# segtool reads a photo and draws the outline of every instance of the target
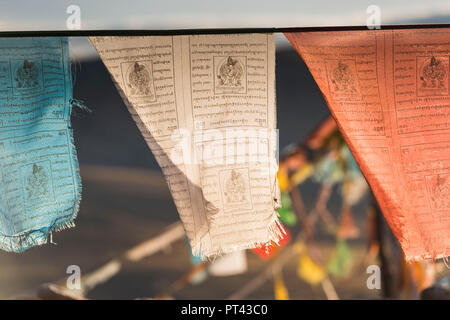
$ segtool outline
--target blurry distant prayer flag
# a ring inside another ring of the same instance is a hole
[[[286,225],[291,227],[295,225],[297,222],[297,217],[295,213],[293,212],[292,203],[289,193],[283,193],[285,192],[281,193],[281,203],[282,207],[277,210],[280,215],[280,220]]]
[[[341,277],[345,277],[349,275],[353,262],[352,253],[350,248],[345,240],[338,239],[335,248],[329,261],[327,265],[327,271],[331,274],[335,276]]]
[[[208,270],[209,274],[219,277],[236,275],[244,273],[247,271],[247,259],[245,250],[240,250],[242,251],[237,251],[218,257],[215,261],[210,264]]]
[[[289,294],[286,286],[284,282],[283,275],[281,270],[277,271],[279,272],[274,273],[273,277],[274,279],[274,296],[276,300],[289,300]]]
[[[312,285],[316,285],[321,283],[325,279],[326,275],[326,270],[313,259],[308,252],[308,250],[303,243],[296,243],[295,248],[299,254],[299,260],[297,270],[297,275],[302,279]]]
[[[81,192],[81,185],[77,158],[73,140],[70,118],[72,107],[72,83],[67,38],[28,37],[23,38],[4,38],[0,39],[0,123],[0,163],[2,182],[0,186],[0,248],[7,251],[20,252],[37,245],[45,244],[52,232],[74,226],[73,221],[77,215]]]
[[[444,258],[450,254],[450,94],[449,82],[450,29],[436,28],[432,29],[319,32],[289,32],[284,34],[304,60],[323,94],[343,136],[370,186],[393,232],[401,245],[407,260],[415,260]]]
[[[340,224],[337,231],[337,238],[340,239],[353,239],[358,238],[360,232],[353,218],[353,216],[350,207],[346,205],[344,205],[342,209],[341,215],[341,219]]]

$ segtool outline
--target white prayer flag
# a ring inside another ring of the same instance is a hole
[[[276,130],[275,87],[275,51],[273,34],[217,35],[109,37],[91,37],[90,39],[110,73],[127,107],[162,169],[185,229],[194,254],[203,258],[277,242],[283,233],[276,210],[280,201],[278,182],[276,178],[278,138]]]

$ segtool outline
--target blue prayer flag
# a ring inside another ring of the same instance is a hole
[[[70,122],[72,95],[72,84],[67,37],[37,37],[35,38],[0,38],[0,220],[0,248],[7,251],[20,252],[34,246],[46,243],[50,232],[72,227],[77,213],[81,196],[81,186],[79,170]]]

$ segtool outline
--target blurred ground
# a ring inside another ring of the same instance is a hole
[[[21,254],[0,252],[0,298],[9,298],[46,282],[66,277],[66,267],[73,264],[79,265],[83,273],[91,271],[136,244],[158,234],[164,227],[177,220],[177,214],[164,181],[160,173],[147,169],[128,169],[95,165],[81,166],[84,188],[82,204],[76,228],[54,234],[54,240],[59,245],[47,245],[29,250]],[[190,261],[185,243],[182,239],[166,250],[137,263],[125,265],[124,269],[115,277],[91,291],[87,297],[97,299],[129,299],[141,297],[150,297],[161,293],[190,268]],[[227,277],[211,277],[199,285],[189,285],[174,296],[180,299],[223,299],[227,297],[260,272],[267,264],[248,250],[249,271],[243,275]],[[301,299],[326,299],[321,287],[313,288],[300,280],[295,273],[297,261],[293,260],[284,269],[285,280],[292,298]],[[346,282],[342,280],[335,283],[339,295],[343,298],[364,298],[377,297],[377,293],[366,289],[366,275],[362,273]],[[273,284],[269,280],[264,286],[249,297],[251,299],[273,299]],[[354,249],[355,260],[360,260],[365,249],[364,243],[357,241],[351,244]],[[319,245],[325,257],[330,256],[334,241],[320,241]]]
[[[75,228],[54,234],[53,239],[57,244],[34,248],[20,254],[0,252],[0,298],[8,298],[47,282],[66,277],[66,267],[74,264],[80,266],[82,273],[91,271],[131,247],[159,233],[165,227],[178,220],[177,212],[156,162],[125,107],[102,63],[98,61],[74,63],[76,74],[74,97],[84,101],[93,111],[91,115],[78,114],[73,117],[74,132],[83,182],[82,202]],[[328,110],[317,87],[302,61],[294,50],[277,51],[277,81],[278,123],[281,147],[300,140],[328,115]],[[171,247],[138,263],[126,265],[119,275],[91,291],[87,297],[98,299],[129,299],[141,297],[151,297],[164,292],[165,288],[185,273],[191,267],[185,241],[178,241]],[[262,270],[266,264],[249,251],[247,255],[250,269],[245,275],[220,278],[211,278],[199,285],[190,285],[176,294],[177,299],[224,299]],[[380,291],[366,289],[367,274],[360,272],[345,280],[332,279],[340,298],[348,299],[380,298]],[[295,273],[297,261],[292,261],[284,270],[285,281],[292,299],[326,299],[321,287],[313,288],[300,280]],[[365,213],[362,206],[354,215],[362,232],[360,238],[350,243],[356,261],[360,261],[365,251]],[[268,281],[264,286],[247,298],[253,299],[273,299],[273,281]],[[310,183],[302,186],[302,194],[307,206],[311,207],[316,197],[318,187]],[[318,234],[318,244],[325,258],[329,256],[335,243],[333,238]],[[334,195],[330,201],[329,208],[336,217],[339,213],[340,198]]]

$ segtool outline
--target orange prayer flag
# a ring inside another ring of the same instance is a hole
[[[434,259],[450,255],[450,90],[449,86],[450,42],[450,29],[435,28],[431,29],[348,31],[336,32],[311,32],[285,33],[287,38],[303,58],[323,94],[340,130],[370,186],[393,232],[401,244],[407,260]]]
[[[285,284],[281,270],[274,274],[274,295],[276,300],[289,300],[289,294]]]
[[[337,238],[340,239],[351,239],[358,238],[358,237],[360,233],[358,228],[353,218],[351,210],[349,206],[344,205],[341,215],[341,220],[340,225],[337,231]]]

